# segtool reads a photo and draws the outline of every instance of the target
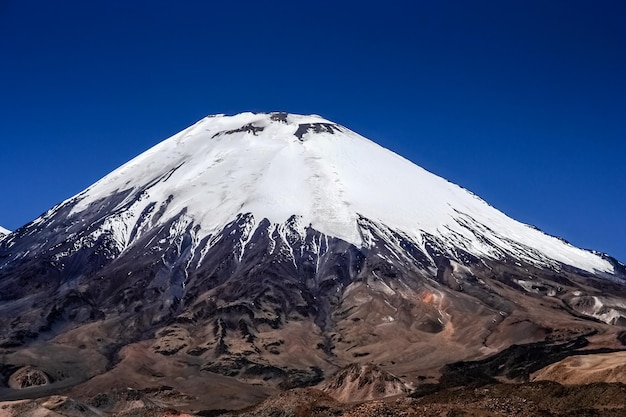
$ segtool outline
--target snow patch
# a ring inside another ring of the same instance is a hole
[[[596,318],[608,324],[615,325],[619,322],[626,323],[626,304],[621,300],[612,297],[598,296],[585,296],[578,298],[574,298],[572,301],[573,304],[579,306],[581,312],[585,314]]]

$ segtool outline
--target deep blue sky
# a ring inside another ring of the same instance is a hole
[[[508,215],[566,239],[579,246],[601,250],[626,262],[626,4],[623,0],[427,1],[198,1],[0,0],[0,224],[13,230],[76,193],[136,155],[208,114],[276,110],[319,114],[359,132],[437,174],[468,188]]]

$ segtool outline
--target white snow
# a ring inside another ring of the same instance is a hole
[[[439,177],[344,127],[339,132],[307,133],[299,140],[294,134],[301,123],[333,123],[318,116],[289,115],[286,123],[272,120],[269,114],[245,113],[233,116],[218,115],[206,118],[148,150],[108,175],[78,195],[74,213],[80,212],[93,202],[117,191],[146,189],[146,184],[153,183],[141,200],[133,204],[132,213],[125,214],[122,226],[106,225],[109,230],[120,228],[120,244],[129,245],[129,231],[134,220],[149,203],[156,202],[158,208],[171,194],[174,198],[159,222],[163,223],[187,208],[187,213],[201,228],[196,239],[218,232],[239,213],[252,213],[256,222],[266,218],[275,223],[283,223],[292,215],[301,215],[301,225],[311,225],[322,233],[340,238],[357,245],[364,245],[357,222],[359,215],[398,231],[415,242],[423,242],[422,232],[438,236],[476,255],[497,258],[508,252],[530,262],[550,265],[556,261],[590,271],[614,272],[612,266],[599,256],[572,246],[510,218],[466,190]],[[255,134],[249,131],[226,133],[249,124],[265,129]]]
[[[616,324],[619,319],[626,317],[626,305],[622,300],[611,297],[597,296],[592,296],[593,304],[582,310],[584,314],[594,317],[608,324]],[[579,301],[576,297],[572,300],[575,304]]]
[[[0,227],[0,236],[7,235],[11,233],[12,232],[6,229],[1,226]]]

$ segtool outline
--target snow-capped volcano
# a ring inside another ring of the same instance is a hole
[[[282,224],[295,215],[301,231],[308,225],[322,233],[362,247],[370,244],[368,232],[358,225],[363,218],[402,234],[427,254],[425,236],[436,236],[444,243],[446,255],[458,260],[460,252],[495,259],[510,256],[543,265],[552,265],[555,261],[589,271],[613,272],[613,266],[598,255],[581,250],[508,217],[468,191],[437,176],[346,128],[317,116],[245,113],[230,117],[221,115],[208,117],[159,144],[108,175],[70,201],[73,205],[69,215],[82,213],[90,208],[104,204],[112,215],[94,233],[110,233],[121,252],[141,238],[143,232],[184,213],[184,222],[200,226],[194,238],[198,241],[221,230],[239,215],[248,214],[251,230],[264,218],[275,224]],[[88,217],[81,220],[87,223],[95,221]]]
[[[626,267],[607,255],[582,250],[510,218],[466,190],[435,175],[350,130],[318,116],[243,113],[235,116],[209,116],[129,161],[81,193],[57,205],[37,219],[0,240],[0,349],[8,348],[3,369],[40,376],[51,384],[46,393],[76,385],[87,392],[145,384],[173,386],[187,393],[189,377],[224,385],[257,401],[258,386],[287,387],[317,384],[338,369],[353,363],[373,363],[394,375],[408,375],[410,384],[452,362],[486,356],[513,344],[578,340],[593,333],[603,335],[594,341],[596,348],[614,348],[626,318]],[[17,393],[0,388],[0,397],[20,398]]]

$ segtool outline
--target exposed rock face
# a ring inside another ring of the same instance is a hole
[[[16,389],[22,389],[50,384],[50,380],[46,373],[33,367],[22,367],[11,375],[8,381],[9,387]]]
[[[343,402],[354,402],[370,400],[410,393],[412,389],[408,384],[397,377],[371,364],[357,365],[359,364],[352,364],[338,371],[322,384],[321,389],[336,399]]]

